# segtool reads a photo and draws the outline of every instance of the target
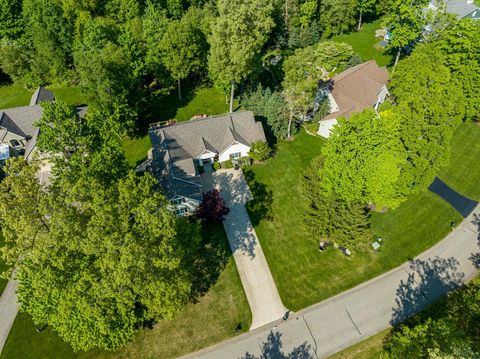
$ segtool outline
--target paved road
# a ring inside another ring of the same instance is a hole
[[[14,322],[18,312],[19,307],[16,300],[16,296],[17,282],[13,280],[10,280],[4,290],[0,298],[0,353],[1,353],[8,336],[11,328]]]
[[[223,223],[230,245],[252,314],[252,321],[251,330],[265,325],[282,318],[287,310],[282,303],[262,249],[255,232],[245,207],[246,202],[252,198],[251,194],[242,172],[237,170],[220,170],[213,173],[205,174],[202,179],[205,190],[215,187],[221,190],[221,194],[231,211]]]
[[[264,358],[323,358],[365,339],[419,311],[448,291],[473,278],[478,272],[474,265],[480,263],[480,248],[478,247],[480,222],[480,206],[477,206],[473,213],[442,241],[414,259],[382,275],[341,294],[306,309],[293,315],[286,321],[268,325],[201,351],[185,356],[185,358],[199,358],[218,359],[241,358],[249,359]]]

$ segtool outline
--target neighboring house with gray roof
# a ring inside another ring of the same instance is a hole
[[[458,20],[467,18],[475,20],[480,20],[480,8],[474,4],[474,0],[433,0],[428,4],[428,9],[434,11],[444,8],[446,12],[455,15]]]
[[[251,144],[257,141],[267,142],[261,122],[255,121],[254,114],[250,111],[241,111],[234,113],[192,120],[171,125],[154,127],[150,129],[150,136],[153,147],[152,155],[153,159],[153,170],[166,196],[177,208],[177,214],[182,215],[193,212],[202,200],[202,183],[197,167],[209,166],[216,161],[223,162],[248,156]]]
[[[40,120],[43,110],[39,103],[54,100],[54,96],[52,92],[40,87],[32,96],[29,106],[25,106],[7,109],[0,109],[0,143],[10,146],[10,155],[15,156],[24,155],[28,158],[33,151],[38,135],[38,129],[33,125],[36,121]]]

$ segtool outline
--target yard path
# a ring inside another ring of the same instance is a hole
[[[19,306],[17,302],[15,293],[17,288],[17,282],[14,280],[10,280],[7,284],[0,298],[0,354],[2,351],[4,346],[14,322],[18,312]]]
[[[252,322],[250,330],[266,325],[283,317],[287,310],[283,305],[259,241],[245,207],[246,202],[253,198],[242,172],[238,170],[220,170],[215,172],[205,173],[202,177],[204,190],[215,188],[219,189],[229,208],[230,212],[223,223],[246,296],[252,312]]]
[[[479,232],[480,226],[480,204],[464,221],[443,240],[414,259],[388,272],[343,293],[291,315],[287,321],[279,321],[239,336],[214,346],[186,356],[184,358],[207,359],[242,358],[256,359],[265,358],[324,358],[365,339],[403,320],[424,308],[449,291],[470,280],[479,273],[476,267],[480,264]]]

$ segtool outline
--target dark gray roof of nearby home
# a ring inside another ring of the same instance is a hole
[[[480,10],[480,8],[472,2],[471,3],[466,0],[432,0],[431,3],[436,9],[441,8],[445,5],[445,11],[452,14],[456,15],[457,19],[462,19],[470,15],[477,10]]]
[[[34,93],[31,98],[30,105],[31,106],[40,104],[42,102],[52,102],[54,99],[54,94],[50,91],[46,89],[43,87],[39,87]]]
[[[25,137],[26,135],[5,112],[1,111],[0,112],[0,128],[4,128],[5,129],[9,132],[13,133],[19,136]]]
[[[150,131],[150,137],[153,148],[152,152],[153,158],[153,166],[154,173],[167,198],[172,199],[175,195],[179,195],[201,201],[202,199],[202,190],[200,177],[196,172],[195,166],[192,158],[175,161],[172,160],[168,148],[164,145],[165,139],[162,133],[158,134],[154,131]]]
[[[472,13],[476,10],[478,9],[478,7],[472,3],[467,3],[467,1],[465,0],[447,0],[446,3],[446,11],[449,13],[456,14],[458,19],[461,19],[467,16]]]
[[[150,129],[150,136],[153,148],[153,163],[154,171],[167,197],[172,198],[176,195],[202,200],[200,176],[196,172],[194,160],[207,151],[220,154],[235,142],[241,143],[248,146],[257,141],[266,141],[265,136],[261,122],[256,122],[253,113],[249,110],[234,113],[192,120],[162,127]]]
[[[25,137],[34,135],[36,130],[34,123],[40,119],[43,111],[42,107],[38,105],[32,106],[26,106],[0,110],[0,111],[7,115],[10,121],[14,123],[16,127],[22,131],[22,134],[18,133],[20,135]],[[15,131],[10,132],[16,133]]]
[[[157,131],[163,132],[171,155],[174,160],[189,158],[196,158],[206,151],[214,152],[219,154],[227,148],[234,142],[238,142],[248,146],[255,141],[266,141],[262,125],[260,122],[256,122],[252,111],[242,111],[234,113],[192,120],[160,128]]]

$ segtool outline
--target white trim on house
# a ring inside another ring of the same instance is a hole
[[[200,202],[190,198],[178,195],[175,195],[174,197],[170,199],[171,209],[177,216],[182,217],[187,215],[191,213],[194,213],[200,203]]]
[[[251,147],[243,144],[236,141],[234,141],[231,145],[226,148],[223,152],[219,154],[219,162],[223,162],[227,161],[231,159],[230,155],[240,153],[240,157],[243,157],[248,156]]]
[[[380,91],[377,98],[377,102],[375,103],[374,108],[376,110],[378,110],[379,105],[384,102],[387,95],[389,94],[388,89],[386,85],[384,85]]]

